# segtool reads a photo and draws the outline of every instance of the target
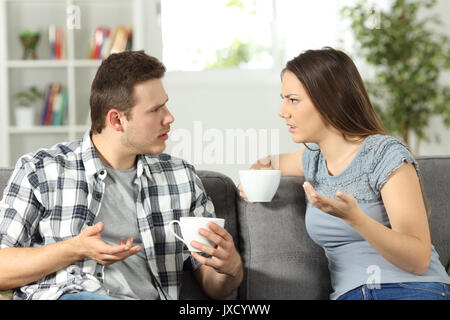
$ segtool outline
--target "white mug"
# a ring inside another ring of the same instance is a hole
[[[215,244],[210,242],[209,240],[199,234],[198,231],[201,228],[211,231],[207,226],[209,222],[213,222],[222,227],[224,227],[225,220],[220,218],[196,217],[181,217],[179,221],[175,220],[170,221],[169,226],[169,230],[174,236],[185,244],[191,252],[201,252],[200,250],[193,248],[190,244],[193,240],[212,247],[215,247]],[[179,224],[183,238],[177,235],[173,229],[173,224]]]
[[[242,186],[244,192],[250,202],[270,202],[274,196],[278,188],[280,182],[281,174],[281,170],[240,170],[239,173],[240,178],[240,182]]]

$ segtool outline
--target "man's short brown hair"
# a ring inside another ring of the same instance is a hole
[[[156,58],[145,54],[144,51],[125,51],[125,52],[113,54],[103,61],[96,74],[91,87],[90,103],[91,119],[91,129],[92,133],[101,133],[105,125],[105,118],[110,109],[115,108],[124,113],[128,120],[131,113],[131,109],[135,105],[134,92],[134,86],[144,81],[162,78],[166,70],[165,66]]]

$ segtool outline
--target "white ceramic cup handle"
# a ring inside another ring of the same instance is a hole
[[[189,248],[189,246],[184,239],[177,235],[173,229],[173,224],[177,224],[181,227],[178,220],[174,220],[170,221],[169,225],[169,229],[172,234],[178,239],[188,246]]]

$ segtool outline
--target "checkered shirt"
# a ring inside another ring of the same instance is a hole
[[[106,171],[93,145],[88,130],[82,139],[73,142],[57,144],[49,149],[42,149],[19,158],[0,203],[0,248],[15,247],[38,247],[69,239],[79,234],[85,227],[93,225],[94,220],[100,209],[105,189],[104,179]],[[134,182],[138,187],[137,209],[136,216],[138,228],[142,238],[143,247],[154,282],[161,299],[179,299],[184,262],[194,270],[201,265],[190,254],[186,246],[172,235],[168,228],[169,221],[185,216],[196,216],[215,217],[214,207],[192,165],[181,159],[165,154],[158,155],[139,155],[137,159],[137,176]],[[16,289],[14,299],[58,299],[62,294],[84,290],[106,293],[102,286],[103,278],[103,266],[89,258],[76,262],[35,282]]]

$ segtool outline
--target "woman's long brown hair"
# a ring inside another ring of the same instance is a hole
[[[345,140],[352,141],[348,138],[364,138],[370,135],[379,134],[390,135],[375,112],[360,74],[351,58],[344,52],[328,47],[318,50],[307,50],[288,62],[282,72],[281,77],[286,70],[292,72],[303,85],[315,107],[325,121],[342,133]],[[429,200],[425,193],[421,175],[419,175],[420,187],[426,203],[428,215],[430,215],[431,209]],[[305,144],[305,148],[311,149]]]

